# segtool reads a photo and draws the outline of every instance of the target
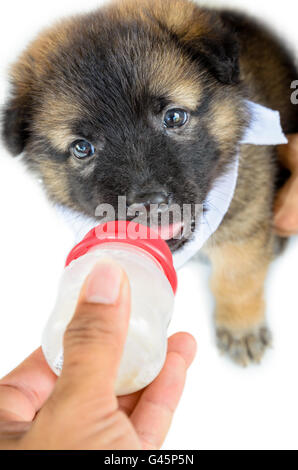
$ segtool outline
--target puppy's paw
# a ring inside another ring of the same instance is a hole
[[[243,334],[237,334],[225,328],[218,328],[216,333],[217,335],[217,345],[220,351],[229,355],[232,360],[238,364],[246,367],[250,362],[259,363],[263,356],[265,351],[272,343],[272,335],[266,326],[261,326]]]

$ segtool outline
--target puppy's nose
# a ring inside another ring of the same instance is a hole
[[[150,208],[150,204],[160,205],[163,204],[168,205],[170,201],[170,199],[169,194],[165,191],[161,190],[163,191],[150,192],[130,193],[127,197],[127,204],[128,206],[135,205],[141,205],[147,207],[145,208]]]

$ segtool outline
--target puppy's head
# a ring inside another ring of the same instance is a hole
[[[225,28],[218,14],[200,8],[187,0],[128,0],[114,3],[90,14],[71,18],[44,32],[28,48],[11,70],[12,94],[4,113],[3,136],[10,151],[16,155],[24,151],[24,159],[32,170],[42,177],[48,194],[55,201],[89,216],[94,216],[96,207],[102,203],[109,203],[116,207],[118,195],[127,196],[128,203],[199,204],[203,202],[215,178],[224,171],[234,156],[246,122],[239,76],[237,43],[232,33]]]

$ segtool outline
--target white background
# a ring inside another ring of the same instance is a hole
[[[164,448],[173,449],[298,449],[297,423],[298,419],[298,383],[297,372],[298,350],[297,280],[298,270],[298,239],[293,239],[285,255],[273,264],[267,284],[268,321],[274,333],[274,348],[267,353],[261,365],[242,369],[230,363],[228,359],[220,356],[215,348],[212,321],[213,301],[208,290],[209,267],[192,263],[179,272],[179,289],[171,332],[182,330],[190,331],[198,340],[198,355],[189,372],[186,388]],[[0,377],[15,366],[40,344],[41,333],[54,301],[59,277],[67,253],[72,244],[72,235],[58,219],[36,183],[26,173],[17,159],[11,158],[1,145],[0,197],[1,217],[0,246],[1,255],[0,274],[1,279],[0,316]],[[52,0],[44,2],[31,0],[10,0],[1,3],[0,54],[0,104],[5,97],[7,66],[38,31],[55,19],[67,14],[85,11],[102,3],[98,0]],[[298,52],[297,5],[291,0],[245,0],[216,1],[217,4],[241,6],[272,24]]]

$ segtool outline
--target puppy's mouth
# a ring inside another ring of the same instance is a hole
[[[192,239],[194,231],[195,231],[197,225],[195,220],[192,220],[189,228],[187,224],[181,223],[181,224],[178,232],[178,228],[177,226],[177,231],[175,235],[165,240],[169,247],[172,253],[173,253],[180,249]]]
[[[176,222],[176,223],[165,225],[159,225],[157,226],[153,224],[150,225],[150,228],[158,234],[159,238],[160,238],[166,241],[169,241],[173,239],[180,239],[183,232],[183,228],[184,226],[183,222]]]
[[[168,223],[170,224],[161,224],[157,225],[149,221],[145,224],[150,227],[158,236],[158,237],[166,242],[170,249],[172,253],[176,252],[178,250],[191,239],[196,226],[196,222],[194,218],[190,224],[183,221]]]
[[[162,226],[158,226],[150,225],[150,226],[158,235],[162,239],[167,242],[168,245],[172,252],[177,250],[183,242],[184,222],[177,222],[172,224]]]

